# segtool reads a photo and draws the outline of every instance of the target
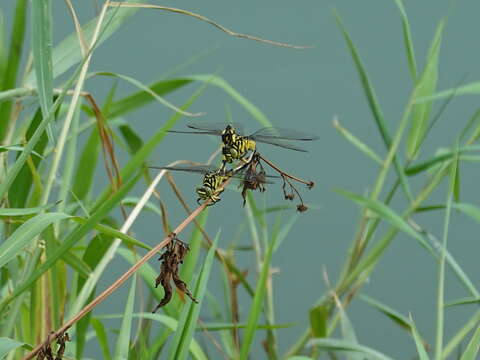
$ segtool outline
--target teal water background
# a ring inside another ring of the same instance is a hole
[[[334,19],[332,8],[337,9],[358,48],[376,91],[391,132],[395,130],[412,87],[404,51],[400,16],[393,0],[335,1],[218,1],[202,2],[187,0],[182,2],[164,1],[160,5],[180,7],[204,15],[233,30],[269,39],[300,45],[312,45],[313,49],[293,50],[230,37],[208,25],[188,17],[151,10],[140,10],[110,39],[95,52],[90,70],[118,72],[148,83],[161,77],[193,57],[201,55],[195,62],[178,70],[175,76],[217,73],[262,110],[274,125],[311,132],[320,136],[320,141],[308,144],[309,154],[297,153],[266,146],[260,148],[267,156],[293,173],[315,181],[316,185],[312,191],[303,191],[307,202],[320,207],[300,215],[290,234],[273,258],[273,265],[281,270],[273,276],[277,323],[296,322],[298,326],[278,331],[280,350],[286,350],[308,323],[308,308],[327,290],[321,273],[325,268],[332,282],[336,278],[356,229],[359,208],[332,190],[342,188],[362,194],[371,189],[379,168],[341,137],[332,126],[332,120],[336,115],[342,124],[384,157],[385,151],[368,106],[350,55]],[[406,0],[405,5],[410,20],[419,69],[423,68],[425,56],[439,19],[448,14],[440,60],[439,89],[453,88],[465,74],[467,83],[480,79],[480,50],[478,43],[480,5],[479,1]],[[400,234],[395,240],[362,290],[404,314],[412,313],[420,331],[431,344],[434,340],[437,267],[431,256],[411,238]],[[360,301],[355,301],[347,310],[361,343],[377,349],[395,358],[407,359],[415,357],[414,343],[407,334],[382,315]],[[421,159],[430,156],[440,147],[451,146],[458,131],[478,106],[478,97],[464,96],[453,101],[426,142]],[[478,286],[478,225],[454,212],[450,232],[449,249]],[[210,138],[169,135],[150,159],[152,164],[163,165],[178,159],[205,161],[215,149],[216,143]],[[234,118],[253,130],[260,126],[244,109],[219,89],[210,87],[192,107],[192,111],[206,112],[205,121],[225,121],[227,107]],[[207,229],[211,235],[222,227],[220,246],[225,246],[238,223],[245,219],[238,195],[228,191],[220,203],[211,210]],[[167,119],[171,112],[156,103],[129,115],[125,118],[145,139]],[[478,205],[478,170],[471,163],[462,167],[462,200]],[[134,227],[135,237],[152,244],[162,237],[159,219],[152,215],[145,215]],[[64,2],[56,0],[54,6],[56,43],[74,30]],[[473,311],[473,307],[447,310],[447,340]],[[440,238],[443,230],[443,213],[415,216],[417,221]],[[160,189],[170,207],[169,216],[173,224],[180,222],[185,214],[164,183]],[[96,78],[87,82],[86,89],[102,100],[113,82],[108,78]],[[177,174],[176,179],[193,206],[195,198],[192,189],[199,180],[191,175]],[[126,295],[122,292],[99,307],[98,312],[122,312]],[[73,1],[83,23],[94,15],[94,1]],[[121,260],[116,260],[99,287],[109,285],[128,266]],[[448,273],[446,297],[452,299],[467,295],[452,275]],[[176,104],[182,104],[198,85],[192,85],[168,98]],[[270,188],[266,200],[269,205],[282,204],[280,188]],[[249,277],[256,276],[251,253],[241,255],[241,263],[250,268]],[[1,5],[9,25],[14,1],[7,0]],[[219,278],[213,274],[209,288],[214,295],[220,295]],[[431,203],[444,201],[446,195],[444,185],[435,194]],[[247,297],[241,293],[241,317],[246,318],[248,311]],[[258,338],[251,358],[265,358]],[[119,83],[119,96],[135,90],[130,84]],[[399,212],[405,203],[400,196],[392,205]],[[413,178],[413,186],[417,191],[423,183]],[[244,233],[241,244],[249,244],[248,233]],[[140,195],[145,187],[141,185],[134,190]],[[182,129],[185,118],[175,127]],[[254,194],[261,203],[262,196]]]

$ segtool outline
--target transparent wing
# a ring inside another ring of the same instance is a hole
[[[187,165],[165,166],[166,167],[149,166],[149,168],[154,169],[180,171],[198,173],[204,174],[217,171],[219,169],[218,168],[212,165],[189,165],[185,164]]]
[[[302,148],[291,144],[282,140],[273,138],[258,138],[258,140],[255,136],[254,140],[257,142],[261,143],[265,143],[284,148],[297,151],[303,152],[307,152],[308,151]]]
[[[214,122],[196,121],[187,123],[187,127],[204,132],[211,132],[220,135],[227,126],[227,125],[231,125],[235,129],[237,134],[244,135],[244,129],[242,124],[237,122]]]
[[[276,127],[265,127],[248,136],[257,141],[273,139],[289,140],[306,141],[316,140],[320,138],[315,135],[295,130]]]

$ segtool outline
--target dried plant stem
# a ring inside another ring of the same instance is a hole
[[[265,43],[276,46],[298,49],[302,49],[311,48],[311,46],[301,46],[293,45],[286,43],[269,40],[236,32],[229,29],[203,16],[186,10],[170,7],[161,6],[149,4],[130,3],[116,2],[110,2],[110,6],[126,7],[141,8],[145,8],[161,10],[180,14],[189,16],[208,23],[209,24],[226,33],[231,36],[260,42]]]
[[[24,357],[23,360],[32,359],[43,347],[47,343],[64,333],[74,324],[82,318],[99,304],[107,298],[116,290],[146,262],[157,254],[160,250],[171,242],[172,238],[167,236],[166,238],[153,248],[111,285],[67,322],[59,329],[51,334],[45,342],[40,344]],[[177,234],[181,233],[205,208],[210,203],[210,199],[195,209],[173,232]]]
[[[308,186],[310,188],[314,186],[314,182],[312,181],[308,181],[289,174],[282,170],[277,166],[267,159],[262,155],[258,153],[259,157],[267,164],[272,168],[278,172],[283,176],[304,184]]]

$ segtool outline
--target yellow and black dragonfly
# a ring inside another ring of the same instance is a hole
[[[211,200],[210,206],[220,201],[220,194],[225,190],[221,185],[227,180],[231,178],[235,178],[239,179],[251,189],[262,188],[264,184],[271,183],[267,178],[279,178],[279,176],[267,175],[263,171],[259,172],[253,172],[246,166],[241,166],[231,170],[227,170],[210,165],[178,165],[174,166],[169,166],[161,167],[151,166],[148,168],[165,170],[180,171],[203,174],[204,176],[201,187],[199,185],[195,190],[198,196],[197,203],[201,201]]]
[[[222,150],[223,160],[224,163],[231,163],[235,160],[242,160],[249,151],[255,152],[256,148],[256,143],[264,143],[296,151],[306,152],[307,150],[292,144],[288,141],[308,141],[317,140],[318,136],[302,132],[295,130],[276,127],[267,127],[260,129],[249,135],[245,135],[240,124],[234,123],[220,123],[194,122],[186,124],[188,127],[197,131],[182,131],[174,130],[168,131],[174,133],[200,134],[221,136],[223,144]]]

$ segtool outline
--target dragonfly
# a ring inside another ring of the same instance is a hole
[[[196,131],[182,131],[174,130],[168,131],[174,133],[201,134],[221,136],[223,145],[222,150],[223,163],[231,163],[235,160],[243,160],[249,151],[255,152],[257,143],[264,143],[296,151],[306,152],[307,150],[290,143],[287,141],[308,141],[317,140],[318,136],[302,132],[295,130],[276,127],[268,127],[262,128],[249,135],[244,134],[241,124],[235,123],[218,123],[197,122],[193,123],[188,123],[186,126]]]
[[[227,170],[210,165],[178,165],[176,166],[163,166],[165,167],[150,166],[149,168],[155,169],[180,171],[203,174],[204,175],[202,185],[195,188],[195,190],[198,196],[197,201],[198,205],[203,201],[210,200],[212,205],[220,201],[220,196],[224,189],[221,185],[227,180],[231,178],[237,178],[249,185],[253,188],[252,184],[258,186],[262,186],[267,183],[272,183],[266,178],[278,178],[278,176],[271,175],[267,175],[263,172],[257,173],[249,172],[245,166],[238,167],[235,169]]]

